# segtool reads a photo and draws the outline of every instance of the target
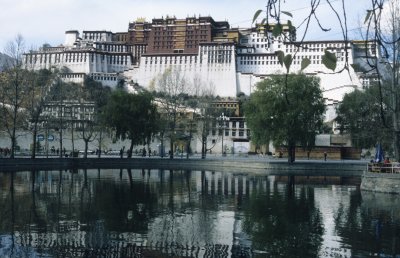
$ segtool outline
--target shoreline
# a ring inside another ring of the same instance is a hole
[[[184,159],[182,158],[174,158],[174,159],[154,157],[148,158],[133,158],[64,158],[38,158],[32,159],[28,158],[0,159],[0,171],[5,172],[13,172],[31,170],[49,170],[68,169],[91,168],[134,168],[157,169],[175,169],[223,171],[227,171],[241,173],[245,173],[249,172],[253,173],[269,175],[288,175],[311,176],[359,176],[361,177],[366,167],[367,161],[345,160],[339,161],[333,160],[328,162],[317,160],[299,160],[289,164],[286,159],[279,159],[248,157],[214,157],[205,159],[195,158]]]
[[[123,158],[111,157],[95,158],[91,157],[86,159],[82,158],[20,158],[9,159],[5,158],[0,159],[0,172],[4,173],[41,170],[65,170],[88,169],[110,169],[114,168],[129,169],[191,170],[242,173],[249,173],[261,175],[290,176],[331,177],[356,177],[361,179],[360,189],[366,191],[380,193],[400,194],[400,174],[372,173],[366,172],[368,162],[361,160],[298,160],[293,163],[289,164],[286,159],[279,159],[259,157],[245,157],[210,157],[206,159],[201,159],[198,157],[192,157],[188,159],[179,157],[174,159],[155,157],[143,157]]]

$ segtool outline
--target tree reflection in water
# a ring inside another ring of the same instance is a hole
[[[314,201],[314,192],[312,188],[302,187],[294,191],[289,184],[285,193],[278,191],[276,184],[274,188],[262,195],[256,194],[251,195],[249,202],[244,204],[244,216],[243,229],[251,238],[253,249],[260,251],[270,256],[274,257],[278,256],[283,257],[317,257],[320,249],[324,230],[321,217],[320,212],[316,207]]]
[[[351,194],[349,204],[341,204],[335,215],[335,224],[338,235],[342,237],[344,243],[353,247],[350,254],[355,257],[366,257],[370,256],[389,257],[398,257],[400,254],[400,200],[397,195],[367,192],[357,192]]]
[[[101,256],[116,257],[166,257],[309,257],[346,255],[369,256],[376,254],[399,255],[399,210],[400,204],[395,200],[390,200],[385,196],[361,194],[355,187],[350,193],[349,203],[345,197],[337,199],[338,204],[329,207],[335,215],[334,235],[328,236],[324,219],[326,211],[318,207],[316,190],[326,198],[331,198],[332,190],[328,188],[323,191],[313,186],[301,185],[287,185],[270,177],[247,174],[237,174],[206,171],[152,170],[141,169],[85,170],[65,171],[38,171],[13,173],[0,173],[0,250],[0,257],[33,257],[37,256],[60,257],[97,257]],[[339,240],[330,247],[339,245],[349,250],[341,252],[322,248],[326,238]],[[341,192],[335,194],[342,197]]]

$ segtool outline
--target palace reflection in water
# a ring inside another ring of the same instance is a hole
[[[308,179],[298,180],[295,186],[288,185],[284,179],[250,174],[239,174],[204,171],[122,170],[41,171],[10,173],[0,173],[0,257],[218,257],[339,257],[400,256],[400,202],[398,196],[360,192],[356,185],[338,185],[344,180],[307,183]]]

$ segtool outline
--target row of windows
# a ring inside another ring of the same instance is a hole
[[[169,30],[157,31],[154,32],[154,35],[157,36],[173,35],[179,32],[186,32],[186,34],[190,35],[197,34],[195,35],[200,34],[205,35],[203,34],[208,34],[208,30],[204,29],[206,30],[189,30],[185,31],[175,30]]]
[[[272,59],[270,60],[275,60],[278,58],[275,56],[244,56],[240,57],[239,55],[238,60],[267,60]]]
[[[202,46],[201,48],[201,52],[204,54],[208,53],[207,52],[219,50],[232,50],[233,48],[233,46],[227,45],[219,45],[215,46]]]
[[[257,44],[253,44],[252,47],[257,48],[269,48],[269,44],[264,44],[266,45],[262,44],[261,45]],[[282,45],[278,45],[278,48],[282,47],[280,46]]]
[[[299,49],[301,48],[294,49],[290,49],[286,47],[286,52],[324,52],[325,50],[326,49],[332,52],[333,51],[335,51],[331,48],[305,48]],[[337,49],[336,52],[340,51],[341,50]],[[342,52],[344,52],[344,49],[341,49]]]
[[[63,73],[62,78],[83,78],[84,76],[84,74],[64,74]]]
[[[220,58],[212,58],[208,57],[208,63],[231,63],[231,59],[230,57],[226,58],[218,57]]]
[[[245,61],[247,60],[252,61],[263,60],[261,61],[268,60],[277,60],[277,57],[275,56],[256,56],[250,55],[248,56],[239,56],[237,59],[240,61],[244,60]],[[311,60],[316,59],[321,59],[322,57],[322,55],[295,55],[297,56],[293,56],[293,60],[302,60],[303,58],[307,58]],[[344,57],[344,53],[340,52],[335,54],[338,59],[340,59]]]
[[[163,47],[173,46],[175,43],[175,41],[154,41],[153,44],[155,48],[160,47],[165,48]],[[197,47],[199,43],[199,42],[203,42],[206,41],[201,39],[199,40],[186,40],[185,44],[188,45],[195,47]],[[179,41],[182,42],[184,41]]]
[[[93,33],[87,34],[86,33],[83,35],[83,39],[97,41],[108,41],[106,40],[111,38],[106,36],[108,35],[97,33],[91,34]]]
[[[169,64],[189,64],[196,63],[197,61],[197,59],[191,60],[193,59],[188,60],[184,59],[186,60],[179,59],[181,60],[173,59],[166,59],[162,61],[158,61],[156,60],[155,59],[154,64]],[[146,66],[148,64],[152,65],[153,63],[153,61],[145,61]]]
[[[233,69],[235,69],[230,66],[224,66],[226,65],[220,66],[216,66],[218,65],[211,64],[205,67],[200,66],[202,65],[196,65],[190,64],[184,67],[185,71],[187,71],[192,72],[190,71],[202,72],[202,71],[214,73],[217,72],[229,72],[233,70]],[[144,66],[144,73],[151,73],[156,72],[158,71],[163,72],[165,68],[163,65],[158,65],[156,66]],[[176,64],[172,63],[174,64],[167,64],[170,66],[177,66],[181,68],[182,64]]]
[[[277,61],[239,61],[240,65],[277,65],[280,63]],[[321,60],[317,59],[313,59],[309,61],[311,61],[311,64],[321,64],[322,62]],[[295,65],[299,65],[301,64],[301,60],[294,60],[293,63]],[[339,58],[338,61],[344,61],[344,60],[343,56],[342,58]]]
[[[145,57],[145,61],[147,62],[148,61],[152,62],[154,60],[156,63],[159,60],[161,63],[164,59],[166,61],[171,59],[178,60],[176,59],[183,60],[193,60],[191,59],[197,60],[197,56],[173,56],[169,57]]]
[[[239,128],[243,129],[245,126],[245,122],[243,121],[225,121],[225,126],[228,131],[229,128]],[[217,123],[219,122],[213,122],[212,127],[217,128],[219,126],[221,126]],[[230,126],[231,124],[231,127]]]
[[[253,37],[252,42],[269,42],[269,38],[265,37],[261,38],[254,39]],[[280,35],[278,38],[277,36],[277,40],[280,41],[282,40]]]
[[[272,62],[266,61],[258,61],[258,64],[257,61],[240,61],[240,65],[262,65],[266,64],[266,65],[270,64],[272,65],[279,64],[279,62],[277,61],[270,61]]]
[[[116,77],[112,76],[93,76],[91,77],[95,80],[99,80],[104,81],[102,80],[111,81],[116,81],[117,79]]]
[[[98,61],[104,62],[105,58],[108,64],[124,65],[128,65],[128,61],[129,57],[127,56],[109,56],[101,55],[100,57],[97,55],[91,55],[91,62],[93,63],[95,60],[95,58],[97,62]]]
[[[86,62],[89,54],[75,53],[77,54],[59,54],[51,55],[53,54],[35,55],[29,55],[25,60],[26,63],[34,64],[39,63],[60,63],[63,59],[66,63],[85,62]],[[128,56],[109,56],[101,55],[100,57],[96,55],[90,54],[91,62],[95,62],[93,61],[99,59],[102,61],[104,61],[106,57],[108,63],[113,64],[119,64],[124,65],[122,64],[128,65]]]
[[[247,136],[250,136],[250,130],[230,130],[226,129],[224,135],[225,136],[229,136],[236,137],[234,136],[244,137],[245,135],[245,131],[247,131]],[[212,130],[211,133],[212,136],[216,136],[217,132],[217,130]],[[222,136],[222,129],[218,129],[218,136]]]
[[[101,44],[103,45],[99,45],[98,44],[97,49],[100,49],[104,51],[113,52],[128,52],[128,50],[127,46],[117,45],[105,45]]]

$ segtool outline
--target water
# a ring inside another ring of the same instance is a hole
[[[297,178],[295,187],[288,186],[286,177],[272,177],[249,174],[237,174],[202,171],[114,170],[45,171],[9,173],[0,173],[0,257],[400,257],[400,196],[361,192],[356,184],[337,178]]]

